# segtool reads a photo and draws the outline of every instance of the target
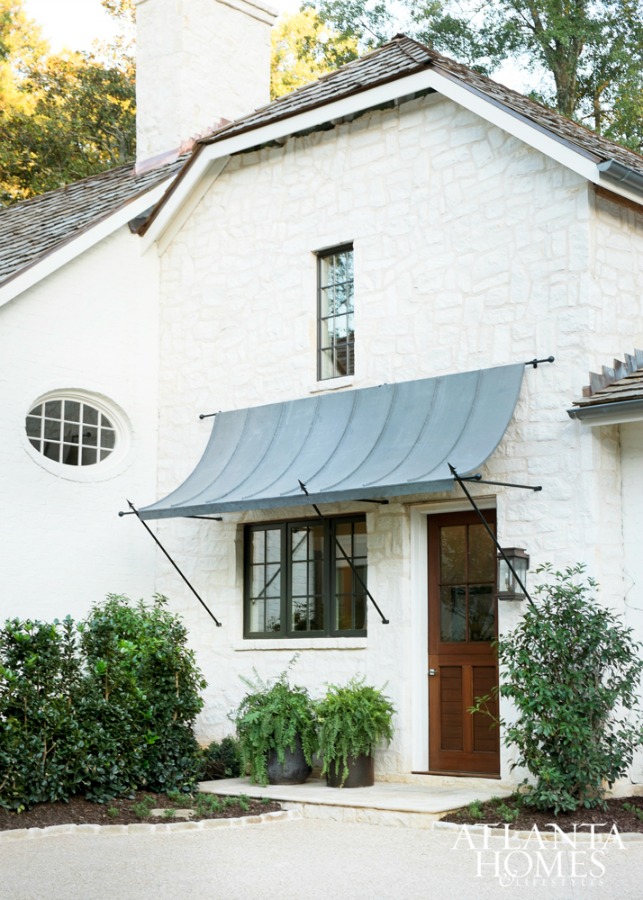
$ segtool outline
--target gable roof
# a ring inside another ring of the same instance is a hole
[[[151,239],[157,236],[214,160],[299,133],[325,127],[341,119],[421,93],[442,92],[550,154],[553,140],[560,149],[560,160],[593,181],[638,202],[643,191],[643,157],[403,35],[398,35],[382,47],[198,140],[192,153],[138,175],[132,166],[124,166],[78,182],[0,211],[0,305],[118,227],[154,207],[138,233],[143,234],[152,227]],[[165,182],[177,175],[167,191]]]
[[[304,111],[321,106],[339,98],[358,93],[366,89],[430,67],[448,77],[458,80],[490,101],[496,103],[529,120],[536,127],[544,129],[561,139],[575,145],[579,149],[601,160],[613,159],[643,174],[643,157],[503,85],[435,51],[404,35],[399,35],[374,51],[238,120],[201,139],[199,143],[207,145],[275,121],[284,119]]]
[[[143,209],[134,209],[135,201],[142,198],[146,209],[159,198],[151,199],[147,196],[152,189],[164,182],[178,171],[185,161],[185,157],[166,165],[138,175],[131,163],[81,180],[67,186],[21,202],[0,211],[0,286],[45,258],[52,252],[83,234],[120,209],[131,214],[131,218],[141,213]]]
[[[442,55],[403,35],[398,35],[385,45],[329,74],[197,140],[193,154],[171,187],[139,231],[141,235],[149,231],[151,240],[157,238],[215,160],[219,160],[219,172],[223,167],[221,161],[227,156],[332,125],[371,109],[392,104],[417,95],[435,92],[447,96],[572,169],[594,183],[640,204],[643,193],[643,157],[500,84]]]

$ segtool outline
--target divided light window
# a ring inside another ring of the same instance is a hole
[[[116,433],[113,422],[101,411],[88,403],[72,398],[48,399],[31,409],[26,419],[26,431],[31,445],[41,454],[51,460],[69,466],[88,466],[101,462],[114,451],[116,442]]]
[[[366,526],[364,516],[350,518],[320,519],[246,526],[245,541],[244,633],[246,637],[279,637],[283,638],[366,635],[366,595],[350,566],[337,546],[337,541],[365,584],[367,569]]]
[[[318,379],[322,380],[354,374],[354,306],[353,249],[352,245],[344,245],[318,254]]]

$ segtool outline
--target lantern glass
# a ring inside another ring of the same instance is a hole
[[[525,586],[529,562],[529,557],[525,550],[520,548],[504,548],[503,552],[507,560],[502,555],[498,555],[498,599],[514,600],[524,600],[525,594],[520,582]],[[511,568],[508,564],[507,559],[511,564]]]

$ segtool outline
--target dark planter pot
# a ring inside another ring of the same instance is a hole
[[[327,775],[327,783],[329,787],[337,787],[351,788],[372,786],[374,783],[374,758],[369,755],[362,755],[355,757],[349,756],[347,761],[348,765],[348,776],[342,785],[342,777],[343,766],[333,763],[329,764]]]
[[[267,772],[269,784],[280,784],[285,785],[302,784],[307,780],[312,770],[305,760],[299,736],[297,736],[295,750],[286,749],[283,763],[279,760],[276,749],[269,752],[267,762]]]

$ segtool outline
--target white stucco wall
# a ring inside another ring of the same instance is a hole
[[[3,477],[2,500],[3,517],[2,564],[0,568],[0,617],[15,615],[49,620],[69,614],[80,618],[109,592],[124,592],[137,599],[152,594],[154,583],[154,551],[152,542],[134,518],[117,518],[128,497],[136,503],[155,490],[158,350],[157,302],[158,260],[153,253],[141,258],[139,241],[125,228],[0,309],[0,405],[3,415],[0,444]],[[25,435],[25,417],[41,395],[60,389],[85,391],[106,398],[124,413],[129,446],[120,463],[112,467],[111,461],[80,469],[48,463],[30,447]]]
[[[565,411],[582,387],[591,354],[630,344],[642,301],[624,275],[629,256],[598,253],[591,189],[581,178],[450,102],[435,97],[403,104],[399,109],[370,113],[352,123],[232,159],[164,251],[162,261],[159,497],[170,491],[194,468],[210,428],[197,414],[299,397],[333,385],[315,383],[315,250],[352,241],[355,255],[356,374],[348,381],[353,388],[554,355],[557,363],[527,370],[516,417],[485,471],[492,478],[544,486],[541,493],[478,487],[477,493],[497,508],[499,538],[506,545],[527,547],[534,567],[549,560],[560,566],[583,560],[612,597],[622,597],[622,552],[618,434],[613,429],[599,436],[569,419]],[[257,513],[215,524],[183,520],[161,523],[161,532],[224,624],[217,630],[183,588],[165,572],[159,581],[187,617],[208,682],[207,710],[200,722],[201,738],[219,737],[231,728],[226,716],[244,693],[240,677],[256,667],[263,677],[275,676],[299,649],[296,678],[319,696],[325,683],[360,674],[387,688],[400,710],[395,741],[388,753],[379,756],[380,773],[426,769],[426,576],[421,550],[426,511],[444,502],[466,509],[455,493],[368,510],[369,586],[392,623],[385,627],[371,610],[366,641],[243,642],[242,635],[242,547],[239,521],[270,518]],[[602,290],[630,312],[625,331],[618,313],[604,314]],[[502,631],[514,624],[520,611],[507,604],[499,611]],[[609,224],[600,246],[619,241]],[[365,511],[356,503],[324,511]]]
[[[270,72],[270,28],[275,18],[274,11],[260,0],[136,0],[137,30],[137,154],[139,161],[178,147],[183,141],[211,130],[220,119],[236,119],[269,102]]]

